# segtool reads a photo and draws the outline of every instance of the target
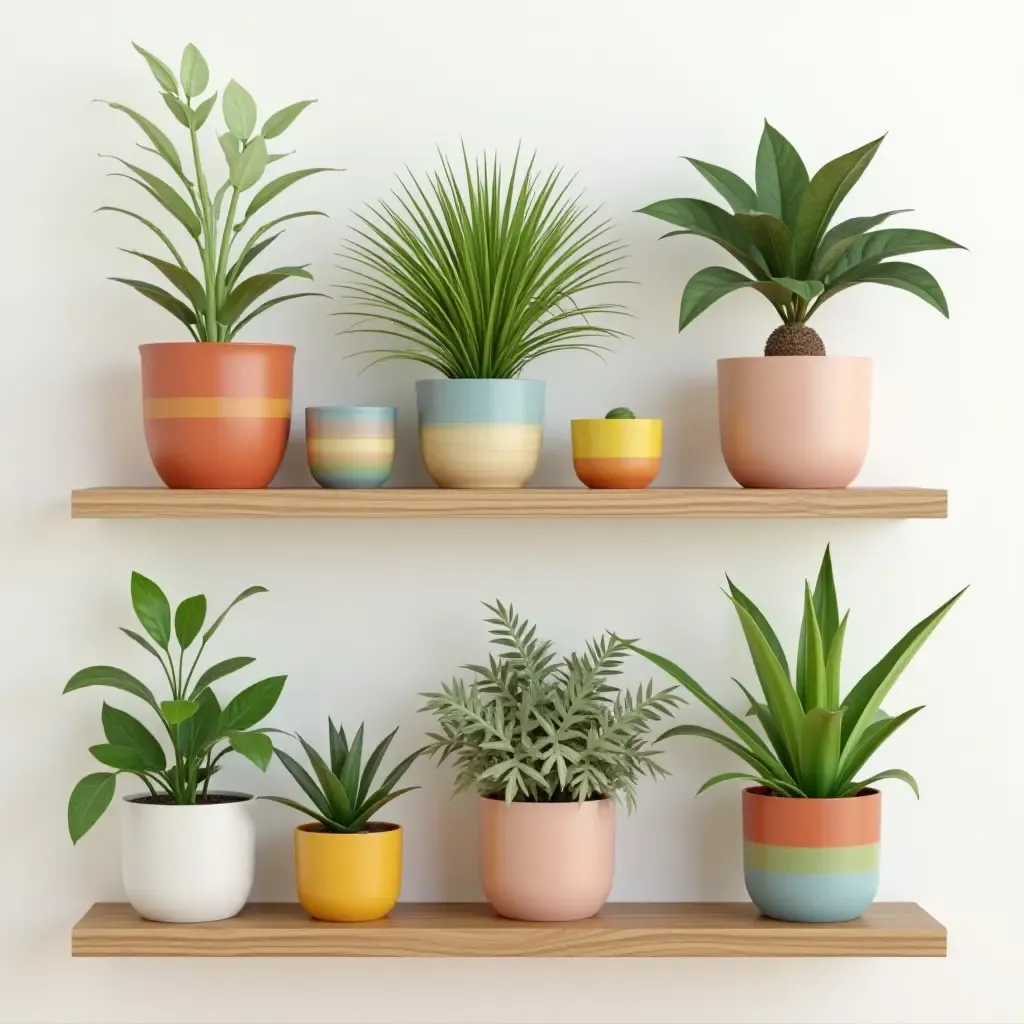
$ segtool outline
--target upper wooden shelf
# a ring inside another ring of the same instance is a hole
[[[783,490],[728,488],[651,488],[640,490],[590,490],[581,486],[555,489],[447,490],[437,488],[348,490],[270,488],[263,490],[174,490],[163,488],[92,488],[72,491],[73,518],[361,518],[553,517],[742,518],[946,518],[947,491],[936,489],[912,488],[856,488],[825,490]]]
[[[499,918],[485,903],[399,904],[386,919],[358,924],[333,924],[311,920],[297,904],[249,904],[237,918],[202,924],[163,924],[142,920],[127,904],[95,904],[72,931],[72,955],[105,957],[178,956],[203,957],[718,957],[945,957],[946,930],[914,903],[875,903],[860,920],[840,924],[800,925],[765,919],[748,903],[652,903],[608,904],[595,918],[571,923],[526,923]]]

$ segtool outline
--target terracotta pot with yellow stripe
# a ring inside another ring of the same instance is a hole
[[[277,344],[188,342],[146,344],[141,346],[145,433],[152,462],[164,483],[173,488],[264,488],[271,482],[283,458],[290,430],[294,346]]]

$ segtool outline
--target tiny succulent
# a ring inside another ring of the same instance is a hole
[[[277,757],[311,802],[312,808],[284,797],[270,796],[264,798],[295,809],[318,822],[325,831],[335,833],[358,833],[365,830],[373,815],[394,799],[419,787],[394,788],[425,749],[416,750],[394,767],[379,786],[373,788],[374,780],[390,745],[398,730],[394,730],[373,749],[364,766],[362,762],[364,727],[360,725],[350,745],[343,727],[328,721],[329,738],[328,759],[322,756],[300,736],[297,737],[316,776],[315,781],[298,761],[281,749],[275,748]]]
[[[819,334],[805,324],[824,302],[855,284],[874,283],[909,291],[948,317],[948,305],[938,282],[926,269],[908,262],[887,262],[893,257],[928,250],[963,248],[949,239],[921,229],[875,229],[892,215],[911,212],[898,210],[831,223],[841,203],[855,185],[881,145],[882,137],[828,162],[811,177],[793,145],[766,121],[756,157],[755,187],[723,167],[688,157],[690,163],[726,201],[733,212],[701,199],[675,198],[653,203],[639,211],[680,228],[662,237],[694,234],[716,242],[744,267],[746,274],[724,267],[709,267],[694,274],[684,287],[679,318],[680,331],[719,299],[741,288],[753,288],[770,302],[784,323],[769,337],[765,355],[823,355],[825,350]]]
[[[283,134],[313,100],[298,101],[273,113],[256,132],[257,108],[252,96],[233,79],[224,87],[221,106],[226,130],[217,136],[226,165],[226,181],[212,188],[202,161],[199,133],[211,115],[218,95],[215,91],[202,99],[211,81],[208,65],[199,50],[191,43],[184,48],[178,77],[165,62],[134,43],[159,86],[162,100],[177,123],[186,130],[192,166],[187,168],[171,138],[146,117],[118,102],[103,102],[129,117],[144,134],[149,144],[141,148],[161,159],[173,173],[171,182],[138,165],[114,157],[126,171],[113,175],[129,179],[158,204],[195,243],[201,265],[199,276],[194,275],[170,236],[148,218],[123,207],[104,206],[99,209],[129,216],[149,229],[167,251],[170,260],[129,249],[125,251],[147,263],[172,285],[178,295],[150,282],[131,278],[113,277],[153,301],[182,322],[196,342],[228,342],[266,309],[291,299],[322,294],[305,291],[276,296],[253,308],[253,304],[277,285],[295,279],[313,280],[307,265],[278,267],[242,277],[243,272],[283,233],[267,234],[283,222],[325,213],[309,210],[286,214],[256,226],[254,218],[283,191],[305,178],[332,169],[320,167],[290,171],[266,182],[239,212],[240,199],[262,180],[270,164],[291,154],[269,152],[267,142]],[[246,239],[242,233],[254,228]]]
[[[903,769],[890,769],[859,779],[857,775],[880,746],[921,709],[920,705],[893,717],[882,711],[881,704],[914,655],[963,593],[958,593],[910,629],[845,695],[841,696],[840,670],[848,613],[840,618],[830,553],[826,548],[813,592],[805,582],[802,622],[794,674],[777,636],[757,606],[727,578],[729,596],[739,618],[763,695],[762,701],[735,679],[764,735],[763,739],[747,721],[718,702],[691,676],[670,660],[631,644],[626,645],[668,673],[732,730],[732,737],[700,725],[684,724],[666,731],[658,741],[673,736],[695,736],[712,740],[734,753],[749,766],[749,771],[719,773],[705,782],[698,793],[726,780],[742,779],[763,785],[779,796],[824,798],[851,797],[873,783],[887,778],[903,781],[918,793],[917,781]]]
[[[627,419],[631,420],[636,418],[633,411],[625,407],[616,407],[609,411],[604,418],[609,419]]]
[[[182,601],[172,615],[167,597],[156,583],[134,571],[131,578],[131,597],[135,614],[149,638],[123,626],[121,631],[157,660],[169,686],[171,699],[160,702],[146,684],[124,670],[109,666],[92,666],[76,672],[65,686],[64,693],[98,685],[116,689],[142,700],[156,716],[171,745],[170,758],[153,732],[130,714],[104,702],[101,717],[106,742],[89,748],[94,758],[110,770],[87,775],[74,787],[68,803],[68,828],[75,843],[100,819],[112,800],[118,775],[134,775],[144,784],[152,799],[174,804],[194,804],[205,799],[210,782],[224,756],[234,750],[265,771],[272,757],[271,730],[257,727],[276,705],[286,679],[283,675],[266,678],[242,690],[222,708],[212,688],[221,679],[253,663],[253,657],[232,657],[211,665],[195,677],[207,645],[233,607],[253,595],[267,592],[257,585],[241,592],[203,633],[207,612],[207,597],[197,594]],[[186,672],[185,655],[199,639],[198,650]]]
[[[623,247],[610,234],[609,222],[586,208],[557,168],[543,174],[535,169],[535,158],[522,163],[518,151],[507,176],[496,157],[484,156],[472,164],[463,150],[461,173],[443,156],[440,172],[399,182],[393,201],[382,201],[362,215],[342,255],[354,282],[343,289],[353,306],[343,314],[358,318],[351,331],[393,338],[400,346],[372,351],[379,361],[397,359],[423,363],[449,378],[515,378],[537,357],[559,351],[603,349],[594,339],[620,337],[622,333],[593,319],[624,312],[618,304],[589,301],[590,290],[616,282]]]
[[[425,710],[436,716],[441,731],[430,734],[429,754],[439,754],[441,763],[451,755],[457,770],[455,792],[472,789],[485,796],[503,796],[506,801],[564,802],[623,796],[630,810],[635,804],[636,785],[643,773],[656,777],[667,775],[648,736],[653,725],[685,701],[674,687],[654,691],[652,682],[638,687],[635,695],[608,682],[619,673],[628,646],[609,634],[588,643],[586,653],[557,659],[550,642],[537,639],[535,627],[500,602],[484,605],[490,612],[491,637],[501,652],[485,666],[465,665],[477,678],[468,684],[457,679],[437,692],[426,693]]]

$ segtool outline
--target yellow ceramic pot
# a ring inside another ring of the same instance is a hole
[[[295,863],[299,902],[312,917],[325,921],[354,922],[376,920],[387,915],[397,902],[401,884],[402,854],[402,828],[394,823],[370,823],[366,832],[348,834],[328,833],[318,824],[301,825],[295,831]]]
[[[661,462],[663,425],[660,419],[604,419],[571,420],[571,428],[574,468],[579,479],[587,486],[593,488],[637,489],[646,487],[654,481],[660,469]]]

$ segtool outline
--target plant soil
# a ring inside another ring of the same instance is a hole
[[[348,833],[334,832],[321,824],[312,824],[305,830],[314,833],[321,833],[343,835],[360,835],[374,833],[379,833],[393,831],[399,828],[397,824],[386,822],[368,822],[360,832],[354,833]]]
[[[826,356],[825,346],[819,334],[813,329],[801,324],[782,324],[769,335],[764,352],[765,356]]]
[[[198,794],[194,805],[205,805],[224,804],[249,801],[252,797],[235,794],[209,794],[204,796]],[[180,805],[168,794],[141,796],[130,800],[134,803],[152,805],[163,805],[186,806]]]

